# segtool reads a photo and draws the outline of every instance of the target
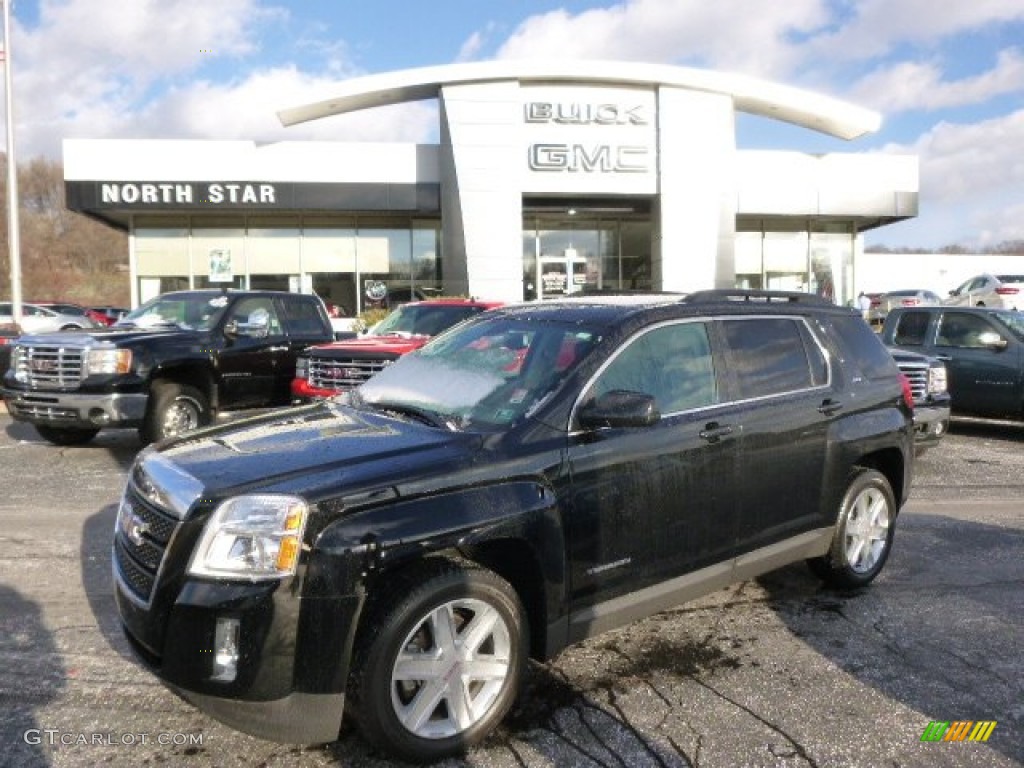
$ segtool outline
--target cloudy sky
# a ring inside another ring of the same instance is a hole
[[[1024,3],[1019,0],[793,0],[777,4],[754,0],[570,0],[566,1],[392,0],[312,2],[305,0],[12,0],[12,41],[17,152],[20,163],[39,154],[59,160],[62,138],[202,138],[436,141],[436,107],[428,102],[335,117],[286,129],[277,123],[276,110],[330,97],[338,81],[366,74],[463,61],[518,58],[624,59],[738,72],[839,97],[881,112],[884,124],[878,133],[851,143],[762,119],[741,118],[738,139],[741,148],[778,148],[817,152],[915,153],[921,161],[921,216],[867,234],[868,244],[936,248],[955,243],[977,246],[1024,239]]]

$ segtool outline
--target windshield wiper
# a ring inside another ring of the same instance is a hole
[[[438,413],[416,406],[403,403],[383,402],[368,402],[361,400],[362,405],[377,410],[401,416],[406,416],[431,426],[455,431],[455,424]]]

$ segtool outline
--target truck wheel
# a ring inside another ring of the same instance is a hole
[[[843,589],[855,589],[867,585],[880,573],[890,552],[895,531],[895,521],[897,508],[893,492],[887,478],[878,471],[858,467],[852,475],[841,505],[835,533],[829,554],[808,561],[811,570],[831,586]]]
[[[83,445],[92,440],[100,430],[96,428],[80,428],[58,427],[36,424],[35,428],[39,435],[47,441],[56,445],[65,446]]]
[[[152,387],[149,404],[143,426],[140,430],[140,437],[144,443],[156,442],[164,438],[180,434],[210,423],[210,408],[206,396],[195,387],[170,381],[157,381]]]
[[[484,738],[502,719],[516,698],[528,656],[528,635],[524,610],[512,586],[494,573],[471,564],[436,559],[426,568],[416,570],[411,580],[399,577],[389,581],[387,592],[369,608],[353,660],[349,694],[361,732],[368,741],[380,749],[410,761],[427,762],[458,754]]]

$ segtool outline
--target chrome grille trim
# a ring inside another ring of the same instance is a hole
[[[18,343],[12,356],[11,368],[27,379],[27,384],[34,389],[49,390],[69,390],[78,388],[83,377],[85,351],[84,347],[73,347],[32,343]]]
[[[357,387],[394,362],[392,359],[343,357],[319,357],[314,355],[309,358],[309,382],[312,387],[344,391]]]
[[[902,373],[907,376],[910,383],[913,399],[917,402],[925,400],[927,396],[928,377],[929,363],[898,362],[898,366]]]

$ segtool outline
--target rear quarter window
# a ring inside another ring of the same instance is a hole
[[[924,346],[931,314],[927,312],[910,311],[898,316],[893,331],[893,343],[899,346]]]
[[[289,332],[293,336],[310,336],[321,337],[328,333],[329,321],[317,301],[310,299],[289,298],[283,300],[283,311]]]
[[[860,316],[852,315],[848,317],[831,317],[831,325],[839,344],[841,357],[846,362],[853,362],[867,379],[875,379],[897,376],[898,368],[890,353]]]
[[[802,390],[824,385],[827,381],[827,368],[822,351],[812,339],[802,321],[791,318],[753,317],[749,318],[722,320],[723,335],[728,348],[740,400]]]

